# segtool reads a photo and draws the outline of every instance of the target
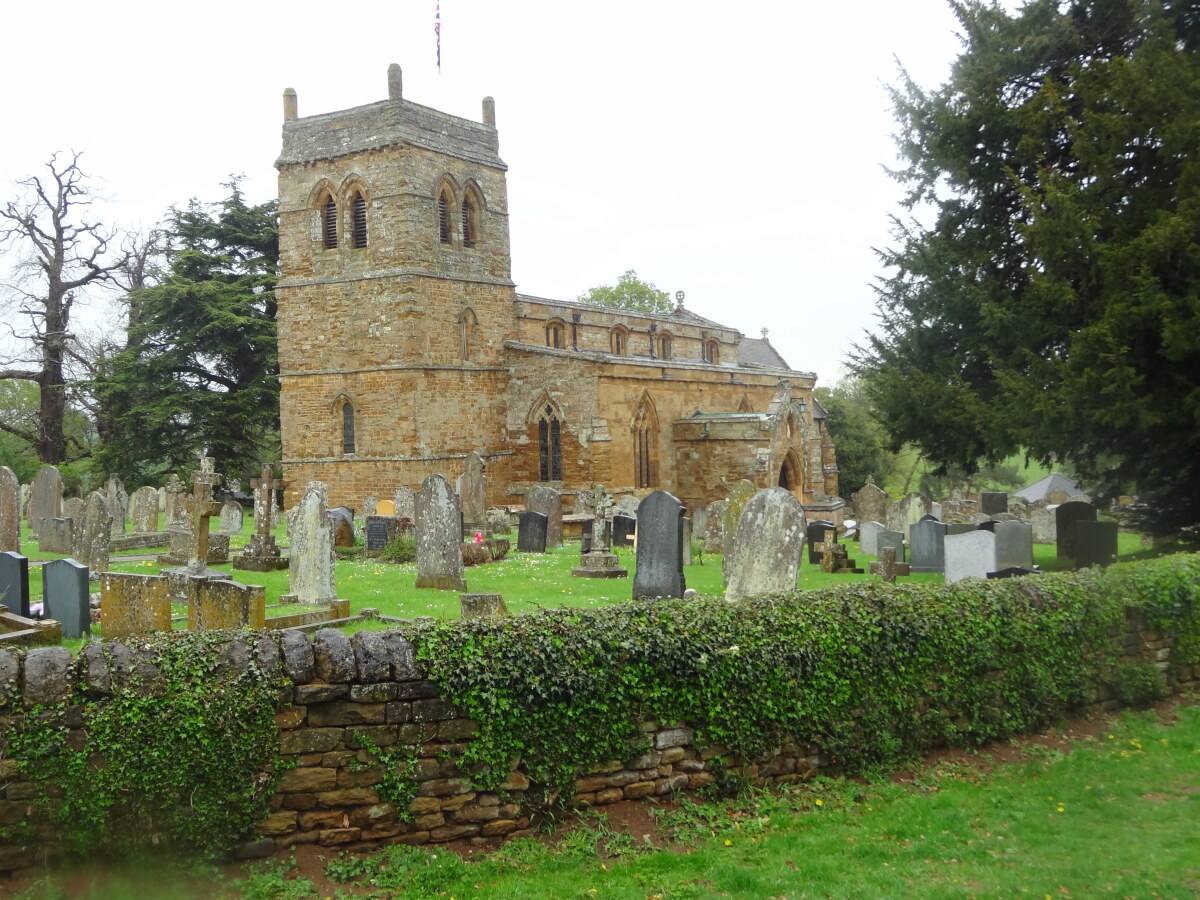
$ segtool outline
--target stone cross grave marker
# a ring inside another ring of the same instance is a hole
[[[285,487],[284,482],[280,479],[274,478],[272,465],[265,465],[262,470],[261,477],[256,479],[251,479],[251,484],[254,494],[254,518],[255,534],[269,536],[273,527],[274,496],[276,491]]]
[[[88,568],[71,558],[49,561],[42,567],[43,585],[43,616],[60,622],[63,638],[77,638],[91,633],[91,618]],[[106,633],[105,638],[111,637]]]
[[[817,565],[821,563],[822,552],[820,546],[827,530],[836,528],[833,522],[822,519],[806,524],[806,538],[808,546],[808,556],[810,564]]]
[[[17,476],[6,466],[0,466],[0,551],[19,552],[21,532],[20,486]]]
[[[734,542],[725,546],[730,560],[725,600],[734,601],[761,595],[784,592],[795,588],[806,540],[806,526],[804,510],[798,500],[786,489],[775,487],[757,492],[744,508]]]
[[[823,539],[816,545],[816,549],[819,554],[821,571],[825,573],[833,573],[835,564],[834,559],[835,549],[838,545],[836,537],[836,530],[826,528],[823,532]]]
[[[910,574],[910,565],[896,561],[896,551],[895,547],[885,547],[879,552],[880,559],[869,564],[870,574],[881,576],[882,582],[892,584],[896,582],[897,576],[906,576]]]
[[[215,458],[205,457],[200,460],[200,468],[192,473],[193,492],[186,503],[191,527],[192,541],[187,568],[190,574],[201,574],[207,567],[209,542],[210,518],[220,514],[221,506],[213,497],[214,488],[220,484],[223,477],[215,472]]]

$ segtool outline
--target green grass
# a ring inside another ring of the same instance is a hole
[[[674,842],[670,850],[651,847],[642,835],[615,830],[602,816],[585,815],[580,825],[554,839],[522,838],[465,861],[443,847],[390,847],[362,857],[329,852],[325,884],[296,877],[286,862],[249,865],[235,882],[214,880],[213,874],[173,874],[165,892],[159,865],[91,878],[74,872],[70,881],[86,888],[68,895],[52,877],[13,895],[20,900],[75,896],[106,900],[145,896],[191,898],[421,898],[663,900],[683,898],[1038,898],[1191,898],[1200,893],[1200,844],[1194,840],[1200,813],[1200,707],[1180,707],[1177,725],[1161,726],[1153,714],[1123,714],[1094,737],[1077,741],[1069,755],[1042,745],[1028,746],[1025,763],[994,765],[986,753],[943,762],[905,783],[828,780],[707,803],[691,800],[658,816],[657,836]]]

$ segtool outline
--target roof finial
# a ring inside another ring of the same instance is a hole
[[[768,328],[764,327],[761,330],[762,337],[765,341],[766,340],[768,336]]]
[[[685,298],[685,293],[681,290],[676,292],[675,299],[677,303],[676,308],[676,312],[682,312],[684,309],[683,302]]]

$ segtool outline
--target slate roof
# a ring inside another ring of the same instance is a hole
[[[1052,491],[1060,490],[1071,496],[1083,493],[1075,481],[1060,473],[1052,473],[1014,493],[1014,495],[1032,503],[1047,498]]]
[[[787,369],[791,368],[765,337],[760,339],[743,337],[738,346],[738,363],[743,366]]]

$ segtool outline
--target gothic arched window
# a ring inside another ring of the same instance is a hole
[[[648,396],[644,396],[635,415],[632,426],[633,437],[634,483],[636,488],[646,488],[653,487],[656,481],[655,468],[655,455],[654,450],[658,437],[657,417]]]
[[[451,202],[447,191],[444,187],[439,193],[437,203],[437,209],[439,241],[444,244],[450,244],[452,239],[451,234],[451,222],[450,218],[451,208]]]
[[[362,249],[367,247],[368,242],[367,219],[367,204],[361,192],[356,192],[352,202],[352,244],[355,249]]]
[[[353,405],[349,400],[345,400],[342,405],[342,442],[344,455],[355,455],[355,414]]]
[[[336,204],[332,197],[328,197],[321,208],[322,241],[324,249],[334,249],[338,246],[337,237],[337,209]]]
[[[548,403],[539,415],[537,423],[539,450],[539,481],[562,481],[561,445],[561,424],[553,408]]]

